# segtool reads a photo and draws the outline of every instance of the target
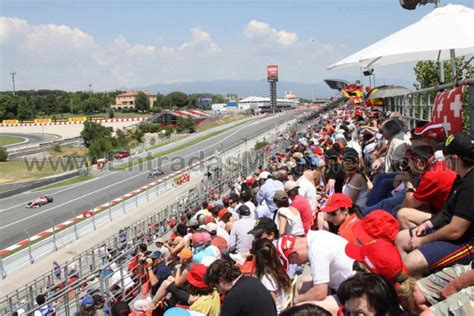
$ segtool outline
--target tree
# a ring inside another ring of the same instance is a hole
[[[135,99],[135,108],[138,110],[136,111],[147,112],[150,110],[150,101],[147,95],[143,92],[138,92],[138,94]]]
[[[23,99],[20,99],[18,103],[17,117],[19,120],[23,120],[30,119],[35,117],[35,111],[32,104],[28,101]]]
[[[163,103],[165,99],[165,96],[163,94],[159,93],[156,94],[156,99],[153,103],[152,107],[156,107],[163,108]]]
[[[110,130],[103,126],[94,122],[88,120],[84,122],[84,127],[80,134],[84,141],[85,146],[89,148],[92,144],[93,140],[101,138],[106,138],[110,140],[111,136],[111,134]]]
[[[115,147],[119,149],[123,149],[127,148],[130,142],[130,140],[128,137],[122,130],[118,129],[116,132],[115,143],[116,143]]]
[[[194,123],[191,117],[189,116],[185,118],[179,117],[177,121],[176,130],[177,133],[193,133],[195,132],[195,128]]]
[[[438,63],[431,61],[419,61],[414,68],[416,78],[416,82],[414,85],[417,90],[426,88],[433,87],[440,84],[439,72],[439,68]],[[464,57],[460,58],[456,58],[455,62],[456,64],[456,73],[460,75],[456,80],[464,80],[470,78],[474,75],[474,68],[470,65],[464,68]],[[444,82],[446,83],[451,82],[451,62],[444,62]]]
[[[174,91],[176,92],[172,92],[166,96],[163,102],[164,103],[164,107],[170,109],[174,107],[181,108],[188,106],[189,102],[188,95],[182,92]]]
[[[7,150],[3,147],[0,147],[0,161],[2,161],[3,162],[8,160],[8,154]]]
[[[91,158],[92,162],[94,162],[98,159],[106,157],[106,158],[110,158],[108,156],[112,149],[112,143],[110,138],[104,137],[100,137],[92,140],[92,143],[90,144],[88,154],[89,152],[89,157]]]

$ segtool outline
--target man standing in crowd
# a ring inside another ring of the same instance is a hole
[[[400,232],[397,238],[397,245],[410,275],[421,275],[431,271],[438,270],[456,263],[467,264],[474,259],[474,211],[474,205],[472,198],[474,191],[474,147],[470,136],[462,132],[458,132],[448,137],[444,145],[443,150],[447,166],[458,174],[451,193],[442,212],[438,213],[436,216],[413,229],[407,229]]]
[[[251,213],[249,207],[245,205],[241,205],[236,211],[240,218],[240,219],[234,222],[230,233],[229,242],[229,252],[233,252],[235,251],[240,254],[246,253],[250,251],[254,237],[248,233],[255,225],[257,219],[251,218]]]
[[[291,201],[290,207],[291,206],[298,210],[303,226],[305,234],[306,234],[313,224],[313,213],[310,205],[307,199],[300,195],[299,194],[299,188],[300,188],[296,182],[291,180],[286,182],[284,186],[285,190],[289,197]]]
[[[273,200],[273,196],[276,191],[280,191],[285,189],[282,182],[273,179],[271,175],[268,171],[264,171],[259,174],[261,186],[256,196],[256,200],[259,205],[257,208],[257,218],[266,217],[273,218],[277,208]]]
[[[342,165],[340,164],[338,155],[336,151],[332,148],[325,151],[325,155],[327,167],[327,172],[326,176],[327,182],[326,189],[325,191],[330,194],[337,193],[342,193],[342,189],[344,184],[345,174]]]

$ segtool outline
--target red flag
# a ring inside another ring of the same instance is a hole
[[[432,122],[442,124],[447,134],[449,135],[455,132],[463,131],[462,120],[462,85],[449,91],[439,92],[437,94],[434,101],[432,117]]]

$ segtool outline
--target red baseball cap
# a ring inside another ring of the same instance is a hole
[[[316,147],[312,149],[312,151],[314,154],[322,156],[324,153],[322,148],[320,147]]]
[[[207,218],[206,216],[204,223],[207,224],[212,222],[216,222],[215,221],[214,217],[210,216],[208,216]]]
[[[278,239],[276,243],[276,249],[279,256],[282,262],[283,266],[284,269],[287,270],[289,266],[289,257],[290,255],[293,251],[295,244],[296,240],[296,236],[294,235],[284,235],[284,236]]]
[[[444,128],[442,124],[434,123],[430,122],[421,127],[417,128],[414,129],[413,134],[417,136],[420,136],[429,138],[437,142],[439,142],[445,139],[446,137],[446,133]]]
[[[326,212],[331,213],[329,212],[334,212],[343,207],[352,207],[353,203],[351,199],[347,195],[340,193],[334,193],[327,201],[325,207],[321,209],[321,212]]]
[[[346,255],[357,261],[361,262],[372,272],[383,276],[393,283],[395,280],[398,273],[402,272],[406,274],[406,269],[403,263],[399,252],[393,244],[383,239],[381,239],[371,242],[364,246],[353,243],[348,243],[345,248]]]
[[[209,288],[208,284],[204,281],[204,277],[208,268],[205,265],[201,264],[197,264],[192,267],[190,271],[186,277],[186,279],[189,283],[195,287],[200,288]]]
[[[221,220],[223,216],[227,213],[228,213],[228,210],[226,208],[222,208],[224,209],[219,210],[218,215],[218,219]]]
[[[253,177],[250,177],[246,178],[246,184],[249,185],[253,185],[253,183],[257,180]]]
[[[357,239],[364,245],[378,239],[384,239],[389,242],[393,243],[399,231],[399,225],[397,220],[388,212],[384,210],[374,210],[359,221],[353,226],[353,232]]]

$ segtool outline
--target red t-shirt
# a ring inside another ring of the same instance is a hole
[[[292,200],[291,206],[295,208],[299,211],[302,222],[304,229],[305,235],[311,227],[313,223],[313,218],[311,206],[306,198],[300,195],[297,195],[293,201]]]
[[[427,172],[422,175],[419,183],[414,194],[414,198],[422,202],[431,204],[433,214],[441,211],[451,191],[452,186],[456,178],[456,173],[447,167],[444,161],[437,161]]]

